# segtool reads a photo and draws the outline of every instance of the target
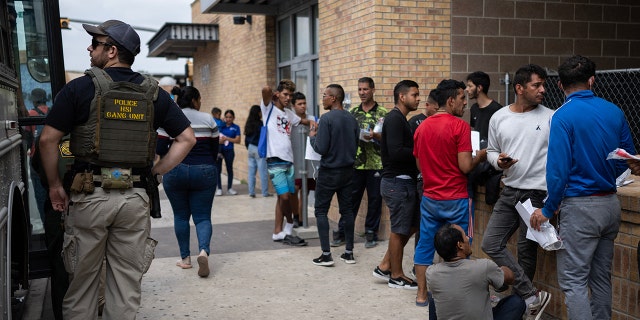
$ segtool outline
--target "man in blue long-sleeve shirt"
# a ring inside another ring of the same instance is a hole
[[[629,127],[622,110],[614,104],[595,96],[591,90],[595,80],[595,63],[589,59],[578,55],[568,59],[559,66],[560,85],[566,96],[566,102],[552,116],[546,170],[548,197],[543,208],[535,211],[530,221],[533,228],[539,230],[540,225],[555,214],[559,214],[559,230],[566,249],[557,252],[557,266],[558,282],[565,295],[569,319],[610,319],[612,311],[612,295],[611,276],[614,242],[619,230],[621,210],[616,193],[616,177],[626,170],[627,166],[623,160],[606,160],[607,154],[617,148],[623,148],[630,153],[635,153]]]
[[[351,264],[355,263],[353,252],[354,228],[354,221],[351,196],[352,188],[353,166],[355,159],[360,131],[356,120],[348,111],[344,110],[342,104],[345,95],[342,86],[335,84],[330,84],[324,91],[322,101],[324,109],[330,111],[323,115],[318,123],[317,131],[312,129],[309,135],[313,149],[321,156],[319,174],[316,182],[315,199],[315,213],[322,252],[321,256],[313,260],[314,265],[325,266],[330,266],[334,263],[331,255],[329,237],[329,224],[327,215],[333,195],[337,194],[340,213],[345,222],[345,231],[346,249],[340,258],[346,263]]]

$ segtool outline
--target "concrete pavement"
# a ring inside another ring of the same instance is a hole
[[[163,218],[152,220],[152,237],[159,241],[154,261],[142,281],[142,302],[137,319],[174,319],[178,318],[201,319],[340,319],[426,319],[428,308],[415,307],[415,290],[389,289],[386,283],[371,276],[372,271],[385,253],[387,242],[381,242],[376,248],[364,249],[364,239],[357,236],[354,251],[356,264],[348,265],[338,259],[345,247],[332,248],[335,267],[321,267],[313,265],[311,260],[321,254],[318,239],[309,239],[308,247],[293,247],[271,241],[276,197],[248,197],[246,184],[237,184],[233,186],[240,193],[235,196],[216,196],[212,212],[213,236],[209,261],[211,273],[208,278],[198,278],[195,257],[198,253],[194,226],[191,231],[191,244],[194,268],[185,270],[176,267],[175,263],[179,257],[177,242],[173,230],[173,216],[166,196],[161,202]],[[46,279],[33,281],[33,294],[28,297],[28,319],[52,319]],[[404,264],[407,274],[412,267],[413,245],[412,239],[405,253]],[[314,227],[313,209],[309,208],[310,224]]]
[[[312,264],[311,260],[321,254],[318,239],[310,239],[308,247],[293,247],[271,241],[276,198],[250,198],[247,194],[246,185],[233,186],[241,194],[234,196],[219,196],[215,197],[212,217],[213,225],[213,237],[209,262],[212,272],[208,278],[198,278],[195,263],[193,269],[183,270],[175,266],[178,255],[177,243],[173,234],[171,213],[169,203],[163,203],[163,219],[152,221],[152,236],[160,241],[160,247],[148,273],[144,276],[142,284],[143,296],[138,319],[170,319],[187,317],[191,319],[329,319],[333,318],[350,319],[426,319],[428,309],[415,306],[415,290],[389,289],[386,283],[371,276],[372,271],[384,254],[388,242],[381,242],[376,248],[364,249],[364,239],[357,237],[354,251],[357,264],[348,265],[338,259],[345,247],[332,248],[335,267],[320,267]],[[412,264],[413,246],[409,245],[405,257],[405,270],[410,271]],[[198,254],[195,236],[192,229],[192,255]],[[315,225],[315,219],[310,219],[310,224]],[[308,214],[313,218],[313,209]]]

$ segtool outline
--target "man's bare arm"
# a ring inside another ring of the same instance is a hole
[[[273,90],[268,86],[264,86],[262,90],[262,99],[265,106],[268,106],[271,101],[272,103],[273,95]]]
[[[458,152],[458,164],[459,168],[464,174],[468,174],[472,170],[480,163],[486,160],[487,156],[486,149],[476,150],[476,157],[472,157],[470,152]]]
[[[60,142],[65,133],[45,124],[39,143],[40,153],[42,165],[46,175],[49,188],[49,194],[54,211],[66,211],[68,204],[68,196],[64,190],[58,171],[59,153],[58,147]]]
[[[515,282],[515,278],[514,274],[512,270],[506,266],[502,266],[500,267],[503,271],[504,275],[504,284],[509,285],[513,284]]]

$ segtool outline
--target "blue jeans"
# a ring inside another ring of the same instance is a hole
[[[248,149],[248,189],[249,195],[255,195],[256,172],[260,175],[261,189],[262,195],[265,196],[268,194],[268,175],[266,163],[266,158],[260,158],[258,154],[258,150],[257,145],[249,144]]]
[[[222,171],[222,162],[224,158],[224,160],[227,173],[228,181],[228,189],[232,189],[233,177],[233,162],[235,157],[235,153],[233,149],[228,150],[221,150],[222,159],[218,158],[216,162],[217,172],[217,185],[219,189],[222,189],[221,173]]]
[[[536,290],[532,284],[536,266],[538,244],[533,241],[526,239],[526,226],[515,208],[515,204],[530,199],[533,206],[540,209],[546,196],[546,191],[538,190],[528,190],[513,188],[505,186],[502,191],[488,222],[481,246],[483,251],[500,266],[507,266],[514,272],[515,280],[513,287],[515,292],[525,299],[535,294]],[[517,248],[518,260],[514,258],[513,254],[505,247],[511,236],[520,228]]]
[[[382,198],[380,190],[381,178],[380,170],[359,170],[355,169],[353,176],[353,188],[352,192],[353,214],[354,220],[358,213],[365,189],[366,189],[368,205],[365,223],[365,232],[374,232],[376,240],[380,222],[381,214]],[[339,221],[339,232],[342,237],[344,237],[344,219],[342,215]]]
[[[492,308],[493,316],[493,320],[506,320],[521,319],[526,309],[525,301],[519,296],[514,294],[501,299],[496,306]],[[437,320],[436,309],[435,303],[433,297],[429,296],[429,320]]]
[[[181,258],[185,258],[190,256],[190,231],[189,218],[192,217],[195,225],[198,242],[199,251],[204,250],[208,255],[210,252],[210,243],[212,234],[211,215],[213,201],[216,187],[217,171],[215,165],[187,165],[181,163],[164,175],[163,182],[164,189],[172,207],[174,215],[174,229],[180,250]]]
[[[560,209],[559,224],[559,234],[564,243],[565,250],[557,250],[557,270],[558,282],[565,295],[565,300],[569,319],[611,319],[612,311],[612,288],[611,279],[612,261],[614,253],[614,241],[620,228],[621,210],[619,200],[615,194],[603,196],[573,197],[563,199]]]
[[[414,253],[414,264],[427,266],[432,265],[435,252],[434,237],[438,229],[446,223],[457,224],[468,233],[469,223],[469,203],[468,198],[449,200],[434,200],[423,195],[420,205],[420,212],[421,216],[420,225],[420,238]]]
[[[321,167],[318,176],[316,183],[315,198],[315,215],[322,252],[330,252],[329,233],[330,228],[327,215],[334,193],[337,194],[340,216],[345,219],[345,230],[346,250],[353,251],[354,233],[354,221],[351,192],[352,192],[352,178],[354,169],[352,167],[338,168],[327,168]]]

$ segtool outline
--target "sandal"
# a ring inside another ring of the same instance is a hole
[[[188,258],[177,260],[176,265],[177,266],[183,269],[188,269],[192,268],[191,260],[190,257],[186,257]]]

